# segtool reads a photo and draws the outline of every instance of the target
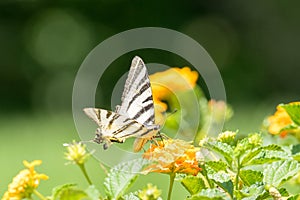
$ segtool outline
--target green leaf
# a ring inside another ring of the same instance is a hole
[[[133,183],[137,177],[139,172],[141,172],[144,167],[149,163],[149,161],[142,159],[136,159],[126,162],[125,162],[113,167],[108,174],[108,175],[105,179],[104,184],[106,192],[109,197],[113,199],[117,199],[121,196],[122,196],[126,189],[130,187]]]
[[[248,151],[244,157],[242,159],[242,163],[241,161],[242,166],[245,166],[249,164],[248,162],[262,152],[264,152],[264,150],[275,151],[283,151],[283,150],[280,146],[275,144],[271,144],[271,145],[266,146],[253,149]]]
[[[289,197],[287,200],[298,200],[299,196],[299,194],[297,194],[297,195]]]
[[[298,104],[284,104],[280,106],[285,109],[285,110],[288,114],[293,122],[299,126],[300,126],[300,105]]]
[[[204,164],[206,165],[212,169],[217,172],[220,171],[225,171],[227,169],[228,165],[224,162],[221,160],[217,161],[209,161]]]
[[[262,151],[262,148],[255,148],[257,149],[252,149],[254,150],[250,151],[242,158],[241,165],[244,166],[248,165],[248,162],[256,156]]]
[[[300,144],[297,144],[292,146],[292,151],[291,149],[292,155],[294,155],[300,153]]]
[[[270,198],[271,196],[268,191],[265,191],[263,192],[258,196],[256,200],[264,200]],[[289,194],[288,191],[284,188],[280,188],[278,191],[282,197],[286,197],[290,195]]]
[[[91,200],[99,200],[100,194],[100,193],[94,185],[90,185],[85,191],[85,192]]]
[[[186,199],[189,200],[228,200],[230,199],[226,194],[215,188],[213,189],[206,189],[202,190],[197,194],[194,195],[189,198]]]
[[[63,184],[65,185],[61,185],[54,188],[52,194],[52,198],[50,199],[57,200],[78,200],[89,199],[87,194],[83,191],[75,188],[76,184]]]
[[[259,196],[265,191],[263,183],[257,183],[247,187],[248,186],[244,186],[242,190],[237,191],[237,193],[236,194],[238,198],[236,199],[251,200],[256,200],[258,196]]]
[[[138,198],[134,193],[130,193],[125,195],[122,197],[122,199],[127,200],[140,200],[139,196]]]
[[[248,162],[247,164],[244,164],[244,166],[249,165],[255,165],[271,163],[276,161],[283,160],[289,158],[289,157],[287,153],[282,151],[273,151],[262,149],[256,157]]]
[[[233,184],[230,178],[230,175],[226,174],[228,173],[222,172],[217,172],[219,173],[209,174],[209,178],[211,179],[219,186],[225,191],[232,197],[233,197]]]
[[[250,170],[241,170],[239,176],[242,180],[246,186],[249,186],[254,184],[258,182],[261,182],[263,179],[263,173],[258,171]]]
[[[276,151],[284,151],[281,146],[275,144],[271,144],[271,145],[260,147],[265,150]]]
[[[186,188],[191,195],[195,194],[201,191],[201,190],[206,188],[204,181],[200,177],[192,176],[189,176],[185,177],[185,178],[181,180],[181,184]]]
[[[233,150],[231,146],[225,143],[224,143],[217,141],[209,141],[205,143],[204,142],[204,147],[205,147],[217,152],[222,155],[229,164],[231,164],[233,157]]]
[[[292,177],[297,174],[297,173],[300,169],[300,165],[297,161],[293,160],[284,160],[286,161],[281,161],[270,163],[272,164],[267,165],[264,171],[264,182],[268,184],[275,186],[273,187],[277,187],[279,186],[288,180]]]

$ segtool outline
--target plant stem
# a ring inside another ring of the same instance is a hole
[[[47,200],[47,198],[45,197],[40,193],[36,190],[33,190],[33,192],[39,199],[43,200]]]
[[[168,196],[167,200],[170,200],[171,199],[171,195],[173,187],[174,181],[176,174],[175,173],[171,173],[170,176],[170,183],[169,187]]]
[[[236,190],[239,190],[239,181],[240,167],[240,157],[236,158],[238,159],[237,162],[237,167],[236,182]]]
[[[86,179],[90,186],[91,184],[92,186],[92,183],[86,171],[84,164],[78,164],[78,165],[83,173]]]

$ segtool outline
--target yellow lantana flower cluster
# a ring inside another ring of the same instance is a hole
[[[30,163],[26,161],[23,161],[24,166],[28,168],[19,172],[19,173],[15,178],[14,176],[12,183],[11,182],[8,186],[8,190],[4,193],[4,195],[1,200],[17,200],[25,198],[30,198],[35,189],[37,188],[40,182],[40,180],[47,180],[48,176],[44,174],[38,174],[34,169],[34,167],[41,164],[43,162],[40,160],[34,160],[34,161]]]
[[[183,68],[171,68],[165,71],[155,73],[149,76],[150,81],[153,94],[153,99],[155,107],[156,124],[157,123],[161,124],[164,120],[162,113],[166,112],[168,105],[164,102],[167,102],[169,97],[173,94],[180,91],[184,91],[193,89],[196,84],[199,75],[196,71],[192,71],[188,66]]]
[[[86,151],[86,145],[85,145],[82,143],[73,141],[71,144],[64,144],[65,147],[66,145],[67,152],[65,152],[65,158],[75,164],[81,165],[85,163],[90,156],[91,154]]]
[[[200,150],[195,147],[188,142],[182,140],[176,139],[167,139],[169,140],[158,141],[157,144],[153,144],[143,155],[143,157],[154,162],[154,164],[150,165],[145,169],[145,173],[153,172],[166,173],[182,173],[186,174],[197,175],[201,169],[198,165],[196,158],[196,152]]]
[[[158,186],[153,186],[150,182],[148,185],[147,183],[147,188],[143,189],[143,190],[138,192],[138,197],[142,200],[162,200],[160,196],[162,192],[156,187]]]

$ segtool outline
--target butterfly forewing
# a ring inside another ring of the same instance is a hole
[[[121,105],[117,111],[119,114],[128,116],[129,118],[133,119],[142,124],[146,125],[153,125],[155,120],[154,115],[154,108],[151,88],[146,66],[145,65],[141,58],[136,56],[132,61],[131,67],[126,81],[124,90],[122,96],[122,101]]]

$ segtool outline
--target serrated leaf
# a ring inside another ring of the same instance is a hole
[[[125,195],[121,198],[124,200],[140,200],[139,196],[138,198],[134,193],[130,193]]]
[[[227,164],[221,160],[217,161],[209,161],[204,164],[206,165],[212,169],[217,172],[220,171],[225,171],[227,168]]]
[[[265,191],[264,186],[262,183],[256,183],[258,184],[254,184],[248,187],[246,186],[244,186],[242,190],[238,191],[239,197],[241,197],[237,199],[250,200],[257,200],[258,195],[259,196]]]
[[[117,199],[121,196],[123,195],[123,194],[130,185],[134,182],[137,177],[139,172],[149,163],[149,161],[142,159],[136,159],[126,162],[125,162],[113,167],[108,174],[108,175],[105,179],[104,184],[105,190],[107,194],[110,198]]]
[[[241,170],[239,176],[242,180],[246,186],[249,186],[254,184],[258,182],[261,182],[263,179],[263,173],[258,171],[250,170]]]
[[[209,178],[212,180],[226,192],[232,197],[233,197],[233,184],[231,180],[229,175],[223,172],[216,172],[218,173],[210,174],[209,173]]]
[[[273,162],[283,160],[280,158],[257,158],[259,159],[254,159],[247,165],[258,165],[271,163]]]
[[[300,169],[300,165],[297,161],[293,160],[284,160],[286,161],[281,161],[270,163],[272,164],[267,165],[264,171],[264,182],[268,184],[275,186],[273,187],[277,187],[279,186],[288,180],[296,174]]]
[[[76,186],[76,184],[70,183],[66,184],[65,184],[57,186],[54,188],[53,187],[52,194],[52,198],[50,199],[56,200],[54,199],[58,199],[59,196],[62,191],[67,189],[72,188]]]
[[[60,200],[78,200],[89,199],[87,194],[82,190],[74,188],[74,184],[64,184],[66,185],[59,186],[58,190],[56,190],[55,194],[52,199],[55,200],[55,199]]]
[[[197,194],[196,194],[189,198],[186,199],[189,200],[228,200],[230,199],[226,194],[215,188],[213,189],[206,189],[202,190]]]
[[[276,161],[283,160],[289,158],[288,154],[286,152],[282,151],[271,151],[263,149],[262,149],[260,153],[253,159],[246,164],[244,164],[244,166],[251,165],[255,165],[271,163]]]
[[[88,195],[89,199],[94,200],[99,200],[100,194],[100,193],[94,185],[90,185],[85,191],[86,194]]]
[[[181,184],[186,188],[191,195],[195,194],[201,191],[201,190],[206,188],[204,181],[199,177],[192,176],[189,176],[185,177],[185,178],[181,180]]]
[[[224,143],[217,141],[209,141],[203,145],[206,147],[212,150],[217,152],[222,155],[229,164],[231,164],[233,157],[232,159],[233,154],[233,150],[231,146],[225,143]]]
[[[242,159],[241,165],[244,166],[248,165],[250,160],[257,156],[259,156],[257,155],[263,152],[265,152],[265,150],[272,151],[283,151],[283,150],[280,146],[275,144],[271,144],[271,145],[261,147],[253,149],[246,153],[246,154]]]
[[[253,150],[248,152],[242,159],[241,164],[242,166],[246,166],[251,159],[252,159],[259,154],[262,150],[262,148],[255,148],[257,149],[253,149]]]
[[[285,109],[285,110],[288,114],[293,122],[299,126],[300,126],[300,105],[298,104],[285,104],[280,106]]]

